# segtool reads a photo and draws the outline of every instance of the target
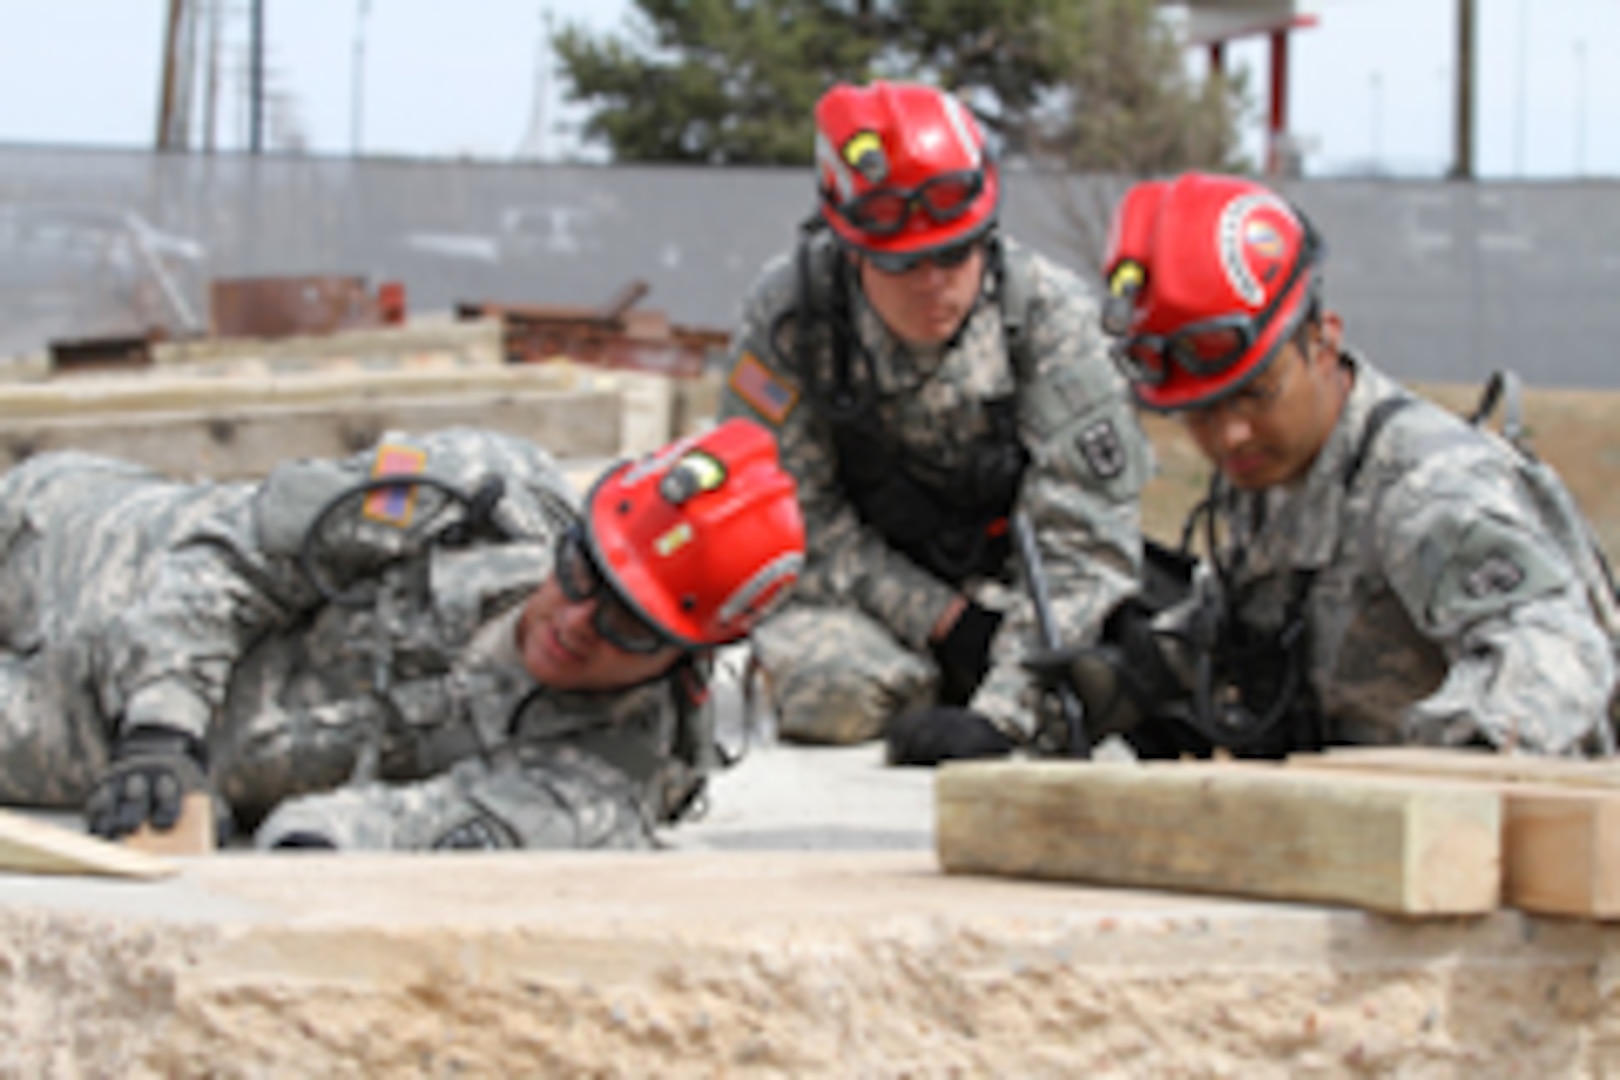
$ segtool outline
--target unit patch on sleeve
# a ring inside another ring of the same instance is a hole
[[[1112,479],[1122,474],[1127,466],[1126,452],[1115,426],[1111,420],[1104,419],[1091,424],[1082,430],[1078,437],[1079,447],[1092,471],[1101,479]]]
[[[1492,595],[1504,595],[1514,592],[1525,580],[1526,572],[1515,560],[1503,553],[1494,552],[1489,554],[1465,574],[1462,581],[1464,591],[1472,598],[1479,599]]]
[[[798,397],[798,390],[786,383],[773,373],[751,352],[745,352],[733,369],[728,380],[729,387],[744,401],[763,417],[778,426],[793,409]]]
[[[413,514],[418,488],[417,484],[407,482],[396,486],[379,488],[367,493],[362,508],[362,515],[367,519],[403,528],[409,525]],[[378,446],[371,473],[372,480],[396,476],[407,478],[421,475],[426,470],[427,452],[415,447],[385,443]]]

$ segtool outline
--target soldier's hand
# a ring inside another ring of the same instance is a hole
[[[1146,697],[1129,671],[1122,650],[1112,645],[1036,650],[1026,655],[1020,661],[1043,689],[1055,691],[1063,687],[1071,688],[1082,705],[1089,732],[1093,737],[1130,730],[1140,722]]]
[[[219,804],[206,774],[206,752],[200,740],[186,732],[162,726],[142,726],[125,733],[115,742],[108,771],[93,786],[84,809],[89,832],[107,839],[120,839],[148,823],[158,830],[170,830],[180,818],[186,794],[197,791],[209,793],[212,803]]]
[[[1018,744],[986,717],[970,709],[951,706],[936,706],[909,711],[891,719],[886,732],[887,762],[892,765],[935,766],[941,761],[1001,757],[1008,755]]]

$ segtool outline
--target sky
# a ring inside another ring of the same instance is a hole
[[[601,159],[571,133],[582,113],[561,103],[561,81],[543,46],[545,19],[582,24],[598,33],[626,32],[635,9],[628,0],[308,0],[266,0],[267,84],[311,153],[430,157]],[[1305,148],[1308,176],[1377,172],[1403,176],[1440,175],[1451,162],[1456,0],[1299,0],[1318,22],[1294,35],[1290,63],[1290,127]],[[1620,177],[1620,65],[1610,59],[1620,47],[1620,1],[1607,0],[1477,0],[1476,173],[1483,178]],[[154,143],[166,0],[0,0],[0,143],[140,148]],[[231,151],[247,146],[245,52],[248,0],[222,0],[225,12],[214,144]],[[1250,155],[1261,159],[1270,46],[1262,37],[1235,41],[1226,53],[1229,67],[1249,69],[1257,110],[1244,130]],[[1189,50],[1189,69],[1203,71],[1204,53]],[[202,97],[199,91],[194,142],[201,142]]]

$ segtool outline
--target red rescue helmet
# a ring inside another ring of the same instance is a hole
[[[701,435],[681,439],[644,458],[619,464],[598,481],[586,499],[585,522],[590,556],[615,593],[641,618],[685,649],[715,646],[738,640],[793,589],[804,561],[804,529],[794,481],[780,466],[772,434],[754,422],[741,418],[729,420]]]
[[[863,87],[839,83],[821,97],[815,108],[816,143],[815,152],[822,215],[837,236],[851,248],[868,255],[915,255],[958,245],[987,233],[996,221],[1000,195],[999,178],[980,125],[957,97],[931,86],[879,81]]]
[[[1170,180],[1145,181],[1130,188],[1114,214],[1104,266],[1109,295],[1104,307],[1104,328],[1116,336],[1115,355],[1142,405],[1162,412],[1205,407],[1259,376],[1311,309],[1317,290],[1322,246],[1306,219],[1277,194],[1250,179],[1190,171]]]

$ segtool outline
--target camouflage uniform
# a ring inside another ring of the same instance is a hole
[[[202,736],[209,747],[214,782],[241,819],[252,823],[283,799],[357,782],[351,791],[299,800],[266,823],[260,841],[317,822],[343,846],[463,846],[477,840],[503,846],[627,846],[647,843],[646,822],[663,815],[667,790],[689,790],[692,778],[670,754],[685,716],[671,678],[608,695],[557,694],[537,685],[520,664],[511,635],[522,604],[549,574],[555,530],[574,512],[575,500],[550,456],[522,440],[471,430],[451,430],[418,437],[392,437],[352,459],[288,462],[261,483],[183,484],[122,462],[68,452],[32,458],[0,480],[0,746],[0,800],[37,805],[77,806],[104,766],[116,729],[156,723]],[[460,546],[415,541],[462,516],[445,494],[426,485],[362,495],[354,487],[379,472],[405,469],[471,492],[492,476],[506,483],[492,516],[504,535],[488,530]],[[326,586],[358,597],[354,604],[327,602],[301,565],[302,552]],[[304,544],[323,508],[348,491],[308,549]],[[388,830],[375,824],[378,807],[410,814]]]
[[[1295,573],[1313,573],[1305,604],[1309,680],[1332,743],[1453,745],[1484,740],[1494,746],[1557,754],[1606,748],[1608,711],[1615,682],[1615,604],[1606,575],[1580,531],[1572,502],[1557,508],[1526,479],[1527,460],[1497,436],[1410,394],[1364,361],[1346,356],[1356,379],[1337,426],[1300,484],[1257,492],[1221,491],[1216,506],[1227,535],[1223,547],[1242,622],[1268,631],[1281,625]],[[1409,399],[1377,431],[1348,490],[1344,479],[1377,403],[1398,396]],[[1215,578],[1204,576],[1199,589],[1215,589]]]
[[[956,338],[940,350],[911,350],[894,337],[862,297],[856,274],[849,274],[848,305],[854,336],[872,360],[878,413],[884,429],[915,457],[956,469],[988,427],[986,402],[1015,394],[1017,435],[1031,458],[1016,499],[1036,532],[1063,638],[1072,642],[1093,637],[1104,614],[1131,589],[1140,565],[1139,493],[1151,467],[1151,450],[1140,429],[1123,380],[1107,356],[1094,301],[1077,277],[1003,238],[1008,273],[1018,275],[1027,301],[1024,330],[1034,370],[1019,375],[1008,352],[994,274],[987,274],[981,300]],[[795,310],[802,298],[796,259],[786,255],[768,266],[746,301],[720,414],[754,417],[776,431],[784,465],[796,478],[806,522],[809,561],[792,603],[755,632],[755,644],[786,735],[811,741],[852,742],[876,737],[891,714],[932,702],[939,674],[927,644],[931,628],[959,590],[902,554],[862,521],[840,483],[832,431],[809,397],[795,348]],[[1010,609],[992,646],[992,667],[970,704],[1010,734],[1027,739],[1036,725],[1032,682],[1015,657],[1035,636],[1031,605],[1023,592],[969,584],[979,602]],[[838,250],[823,233],[811,239],[809,266],[821,295],[830,291]]]

